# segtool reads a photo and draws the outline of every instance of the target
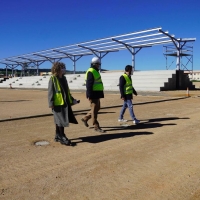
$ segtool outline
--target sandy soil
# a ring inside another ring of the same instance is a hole
[[[81,117],[88,111],[89,105],[83,92],[72,92],[74,97],[81,100],[80,104],[72,107],[79,123],[77,126],[70,123],[70,127],[65,129],[65,133],[76,146],[68,147],[54,141],[54,127],[52,114],[47,104],[47,91],[30,90],[0,89],[0,190],[0,200],[7,200],[89,200],[130,200],[200,200],[200,158],[199,154],[200,144],[200,91],[190,92],[191,97],[187,98],[185,91],[149,93],[140,93],[134,100],[134,108],[137,118],[141,120],[140,125],[134,125],[130,119],[128,109],[124,118],[130,120],[124,124],[117,122],[122,102],[118,93],[105,93],[105,99],[101,100],[102,106],[99,115],[99,121],[102,128],[107,131],[104,135],[94,132],[91,122],[89,122],[90,127],[86,128],[80,121]],[[47,141],[50,145],[42,146],[35,146],[36,141]]]

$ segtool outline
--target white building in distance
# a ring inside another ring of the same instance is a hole
[[[200,82],[200,70],[195,70],[191,71],[185,71],[184,73],[188,74],[190,80],[197,80],[198,81],[199,80]]]

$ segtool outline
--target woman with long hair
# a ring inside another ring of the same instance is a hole
[[[56,131],[55,137],[55,141],[65,145],[69,146],[72,144],[71,142],[66,136],[64,132],[64,127],[68,127],[70,122],[71,123],[78,124],[78,123],[73,113],[71,106],[73,103],[74,99],[71,95],[66,77],[64,75],[66,71],[66,68],[64,63],[60,62],[55,62],[52,67],[51,71],[52,75],[49,81],[48,88],[48,102],[49,106],[52,110],[54,118],[55,125]]]

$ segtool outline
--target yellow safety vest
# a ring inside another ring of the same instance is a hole
[[[126,84],[124,86],[124,93],[127,94],[133,94],[133,89],[132,82],[128,75],[127,74],[123,74],[124,79],[125,77]]]
[[[55,90],[54,99],[54,104],[55,106],[64,105],[64,101],[61,90],[59,82],[57,77],[53,76],[51,76],[54,86]],[[71,104],[73,103],[72,96],[71,96],[69,88],[68,89],[68,95],[70,103]]]
[[[85,77],[85,81],[86,83],[87,79],[88,72],[92,72],[93,76],[94,76],[93,91],[103,91],[104,89],[103,83],[101,78],[100,73],[93,68],[89,68],[86,73]]]

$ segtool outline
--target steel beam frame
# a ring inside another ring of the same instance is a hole
[[[73,64],[73,68],[74,74],[76,71],[76,63],[81,57],[94,54],[93,55],[97,56],[101,60],[106,55],[111,52],[116,52],[122,50],[127,50],[131,53],[132,57],[132,65],[135,70],[135,56],[142,48],[151,47],[156,45],[167,44],[173,43],[176,49],[177,53],[177,59],[176,68],[180,71],[181,53],[187,42],[195,41],[195,38],[176,39],[174,35],[170,35],[168,31],[163,31],[161,27],[156,27],[158,28],[153,28],[139,31],[105,38],[98,39],[71,45],[54,48],[50,49],[22,55],[20,56],[16,56],[3,59],[0,60],[0,63],[4,63],[9,66],[13,63],[17,63],[19,65],[23,66],[24,64],[31,63],[35,64],[37,67],[37,75],[38,73],[38,69],[41,64],[46,61],[50,61],[51,63],[59,61],[64,58],[68,58],[72,60]],[[23,61],[26,60],[26,62]]]
[[[82,45],[77,45],[80,47],[90,50],[94,55],[100,59],[102,65],[102,58],[107,55],[107,54],[111,52],[115,52],[119,50],[102,51],[101,51],[87,47]],[[101,72],[101,64],[100,67],[99,71]]]
[[[53,51],[64,54],[65,55],[70,59],[72,60],[73,64],[73,72],[75,75],[76,71],[76,61],[80,59],[82,56],[86,55],[86,54],[82,55],[74,55],[58,50],[53,50]],[[91,54],[87,54],[88,55],[93,55]]]
[[[176,39],[176,38],[172,36],[167,33],[166,33],[161,30],[158,30],[169,37],[172,41],[177,51],[176,50],[177,55],[176,58],[177,56],[176,66],[176,70],[180,70],[181,68],[181,54],[183,50],[183,47],[187,44],[185,43],[192,42],[193,42],[197,39],[195,38],[188,38],[184,39],[180,38],[181,39]]]

